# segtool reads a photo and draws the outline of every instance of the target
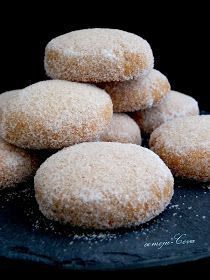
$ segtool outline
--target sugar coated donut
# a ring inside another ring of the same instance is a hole
[[[189,96],[176,91],[171,91],[164,100],[154,107],[148,109],[135,112],[131,115],[138,124],[141,129],[147,134],[149,134],[158,127],[165,122],[170,121],[178,117],[183,117],[188,116],[199,115],[199,109],[197,101],[193,98]]]
[[[38,149],[57,149],[80,142],[89,141],[96,138],[109,124],[112,118],[112,103],[108,94],[104,91],[92,85],[75,83],[58,80],[51,80],[37,83],[25,88],[18,93],[15,99],[9,100],[6,107],[2,109],[0,129],[2,138],[8,142],[23,148]]]
[[[47,75],[52,78],[81,82],[89,82],[93,83],[115,81],[124,81],[139,77],[144,77],[153,68],[154,60],[151,48],[147,41],[136,35],[124,31],[113,29],[104,29],[97,28],[93,29],[85,29],[71,32],[58,37],[50,41],[46,47],[44,63]]]
[[[5,142],[4,140],[0,139],[0,190],[4,188],[14,187],[15,186],[19,183],[21,183],[27,181],[35,172],[39,165],[39,161],[36,157],[36,156],[29,152],[22,149],[16,147]]]
[[[149,144],[152,150],[159,155],[172,171],[174,175],[190,179],[194,179],[200,181],[210,181],[210,114],[205,116],[194,116],[179,118],[161,125],[151,135]]]
[[[99,138],[99,141],[110,142],[130,143],[134,144],[141,145],[141,133],[139,128],[135,121],[132,118],[125,114],[115,113],[109,126]]]
[[[128,144],[101,142],[93,142],[75,145],[64,149],[55,154],[42,164],[35,177],[35,195],[41,211],[47,218],[76,226],[99,229],[111,229],[121,227],[128,227],[141,224],[150,220],[162,212],[169,203],[173,194],[173,177],[170,171],[159,157],[149,150],[133,144]]]
[[[144,109],[149,108],[160,102],[170,91],[170,85],[167,78],[161,73],[154,69],[148,74],[148,76],[142,80],[142,78],[135,80],[128,81],[124,82],[119,82],[103,83],[98,85],[107,91],[111,96],[114,108],[114,112],[131,112]]]

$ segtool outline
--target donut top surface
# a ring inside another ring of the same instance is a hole
[[[7,101],[16,96],[19,91],[20,90],[10,90],[12,91],[7,91],[3,93],[0,94],[0,108],[4,106]]]
[[[166,76],[156,69],[152,69],[148,75],[143,79],[140,78],[138,79],[122,82],[118,82],[102,83],[98,85],[107,91],[110,95],[112,99],[114,107],[114,112],[131,112],[149,108],[160,102],[170,91],[170,84]]]
[[[153,103],[154,98],[153,93],[157,91],[164,96],[165,92],[169,92],[170,90],[170,85],[166,77],[159,71],[155,69],[152,69],[148,75],[143,79],[139,79],[122,82],[113,82],[105,84],[101,84],[101,87],[105,88],[105,90],[119,94],[125,94],[133,96],[141,94],[142,98],[146,98],[148,99],[148,103],[152,105]],[[143,95],[143,93],[145,90],[147,94]]]
[[[148,113],[150,111],[155,114],[159,115],[163,118],[165,117],[166,119],[170,118],[171,115],[173,119],[175,117],[180,117],[184,116],[187,112],[194,112],[198,114],[199,113],[198,104],[196,100],[190,96],[187,95],[179,92],[175,91],[172,90],[162,102],[161,102],[156,106],[154,108],[148,109]]]
[[[76,59],[74,64],[72,59],[69,62],[70,69],[64,71],[64,69],[60,69],[62,73],[71,71],[70,77],[66,76],[65,78],[69,78],[78,81],[91,82],[102,82],[116,80],[128,80],[140,75],[145,76],[153,68],[154,60],[151,48],[147,41],[137,35],[116,29],[94,28],[74,31],[60,36],[53,39],[47,45],[46,50],[45,65],[47,72],[56,73],[55,75],[59,75],[59,71],[60,65],[55,67],[57,64],[56,58],[52,65],[51,63],[54,58],[54,54],[52,53],[48,55],[48,51],[55,51],[67,58]],[[49,64],[50,64],[53,69],[49,70]]]
[[[196,100],[190,96],[181,93],[176,91],[171,91],[160,103],[153,107],[145,110],[141,110],[133,113],[132,115],[143,131],[147,133],[150,133],[162,124],[175,118],[188,116],[199,115],[199,109],[198,104]]]
[[[131,204],[139,200],[143,202],[150,198],[151,192],[151,186],[154,185],[161,189],[164,188],[168,181],[172,183],[173,179],[170,171],[159,157],[154,153],[148,149],[136,145],[106,142],[93,142],[91,143],[83,143],[66,148],[47,159],[41,166],[36,175],[35,180],[36,185],[42,188],[41,192],[45,192],[46,197],[54,192],[73,199],[75,197],[79,198],[83,201],[96,203],[101,200],[105,201],[114,199],[122,201],[130,200]],[[132,197],[134,193],[136,197]]]
[[[202,115],[200,116],[193,116],[181,118],[178,118],[170,122],[163,124],[159,127],[151,134],[150,141],[150,147],[153,147],[154,144],[156,148],[163,147],[172,152],[179,153],[177,154],[186,152],[199,150],[210,151],[210,115]]]
[[[81,123],[85,120],[90,121],[91,117],[94,117],[94,109],[99,108],[105,104],[111,102],[110,98],[106,92],[92,85],[87,84],[73,83],[67,81],[55,80],[50,80],[48,81],[42,81],[27,87],[19,92],[15,101],[11,100],[7,109],[12,112],[18,112],[20,111],[31,116],[42,119],[51,129],[56,129],[57,126],[70,122],[75,123]]]
[[[115,55],[112,51],[118,51],[126,49],[136,51],[141,51],[147,52],[146,44],[145,43],[146,41],[137,35],[125,31],[114,29],[108,29],[96,28],[94,29],[86,29],[75,31],[59,36],[52,40],[49,44],[50,47],[60,48],[64,53],[64,54],[71,55],[71,54],[75,55],[97,53],[107,55],[107,57],[115,59]]]
[[[112,120],[108,128],[102,133],[100,137],[100,141],[104,141],[109,142],[109,141],[114,142],[114,140],[117,142],[126,143],[141,144],[141,133],[139,128],[137,124],[132,118],[125,114],[118,113],[114,113],[113,116]]]

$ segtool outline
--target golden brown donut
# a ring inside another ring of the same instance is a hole
[[[199,115],[199,109],[197,101],[193,98],[189,96],[176,91],[171,91],[159,104],[153,107],[148,109],[135,112],[130,115],[137,123],[141,129],[144,133],[149,134],[158,127],[165,122],[170,121],[178,117],[183,117],[188,116]]]
[[[143,79],[141,78],[124,82],[115,82],[99,84],[100,87],[106,90],[109,94],[112,100],[114,108],[114,112],[131,112],[141,110],[152,107],[157,104],[169,93],[170,89],[170,85],[167,78],[161,73],[154,69],[148,74],[148,76]]]
[[[26,181],[31,177],[33,176],[39,165],[39,161],[37,157],[33,154],[30,152],[16,147],[5,142],[4,140],[0,139],[0,190],[4,188],[15,187],[18,183],[22,183]]]
[[[136,226],[150,220],[162,212],[169,203],[173,194],[173,177],[170,171],[159,157],[150,150],[137,145],[106,142],[93,142],[75,145],[64,149],[55,154],[44,162],[36,173],[35,180],[35,194],[40,210],[47,218],[64,223],[69,223],[74,226],[79,226],[87,228],[104,229],[112,229],[120,227],[127,227]]]
[[[174,175],[190,179],[194,179],[200,181],[210,181],[210,115],[195,116],[179,118],[161,125],[151,135],[149,144],[151,149],[161,157],[162,159],[172,171]]]
[[[72,145],[81,142],[89,141],[98,137],[109,124],[112,118],[113,111],[111,99],[106,92],[92,85],[76,83],[58,80],[50,80],[37,83],[25,88],[19,92],[15,98],[8,101],[6,106],[1,110],[1,120],[0,127],[1,137],[6,141],[19,147],[33,149],[59,149],[63,147]]]
[[[47,75],[54,79],[58,79],[81,82],[97,83],[99,82],[122,81],[128,80],[139,77],[143,77],[147,75],[149,71],[153,68],[154,60],[151,48],[147,41],[136,35],[123,31],[115,29],[96,28],[94,29],[87,29],[74,31],[60,36],[50,41],[46,47],[45,54],[45,60],[44,62]]]
[[[130,117],[126,114],[114,113],[113,116],[112,120],[108,128],[103,132],[101,136],[100,135],[98,141],[111,142],[130,143],[134,144],[141,145],[141,133],[139,128],[135,121]]]

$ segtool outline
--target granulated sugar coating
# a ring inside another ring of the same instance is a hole
[[[162,212],[169,203],[173,194],[173,177],[170,171],[158,156],[151,151],[136,145],[130,144],[99,142],[93,142],[91,143],[83,143],[66,148],[50,157],[42,164],[35,177],[35,194],[40,210],[47,218],[76,226],[99,229],[111,229],[121,227],[129,227],[147,222]]]
[[[113,116],[111,123],[106,131],[102,133],[103,134],[99,137],[99,141],[110,142],[130,143],[134,144],[141,145],[141,133],[139,128],[135,121],[127,115],[126,114],[115,113]]]
[[[187,95],[180,93],[176,91],[172,91],[157,105],[149,109],[139,111],[132,113],[132,116],[139,125],[142,130],[146,133],[149,134],[158,127],[165,122],[170,121],[178,117],[183,117],[188,116],[199,115],[199,109],[197,101],[193,98]]]
[[[7,101],[16,96],[16,94],[20,91],[18,90],[10,90],[12,91],[7,91],[1,94],[0,95],[0,110],[4,107]]]
[[[131,112],[144,109],[149,108],[160,102],[170,91],[170,85],[167,79],[163,74],[158,71],[153,69],[148,75],[147,77],[142,80],[142,78],[125,82],[116,82],[100,84],[100,87],[104,88],[111,96],[114,108],[114,112]]]
[[[1,122],[2,114],[2,109],[6,107],[8,101],[16,96],[19,91],[20,90],[10,90],[12,91],[7,91],[3,93],[0,94],[0,120]],[[1,131],[0,133],[1,135]]]
[[[20,183],[24,182],[30,178],[34,174],[37,169],[39,165],[39,162],[37,158],[33,154],[16,147],[7,143],[1,139],[0,140],[0,190],[4,188],[13,187]]]
[[[129,80],[134,78],[146,76],[153,67],[154,60],[151,48],[147,41],[136,35],[124,31],[113,29],[88,29],[71,32],[58,37],[49,42],[46,48],[45,55],[45,67],[47,75],[52,78],[81,82],[91,82],[91,83]]]
[[[172,171],[174,175],[190,179],[194,179],[200,181],[210,181],[210,118],[209,114],[204,116],[195,116],[180,118],[174,120],[166,123],[157,128],[151,135],[149,144],[152,150],[159,155]]]
[[[2,138],[11,143],[23,148],[38,149],[57,149],[80,142],[89,141],[98,137],[101,133],[111,121],[113,111],[111,99],[106,92],[92,85],[75,83],[57,80],[52,80],[48,81],[43,81],[32,85],[20,91],[14,100],[9,100],[6,107],[2,108],[2,118],[0,130]]]

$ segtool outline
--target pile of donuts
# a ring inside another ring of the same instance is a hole
[[[67,33],[52,40],[46,45],[44,64],[47,76],[51,79],[32,84],[23,89],[6,92],[0,95],[0,189],[17,186],[34,176],[35,196],[40,210],[48,219],[86,228],[104,229],[137,226],[150,220],[162,212],[170,202],[174,191],[174,176],[205,182],[210,180],[210,115],[200,116],[197,102],[190,96],[171,90],[170,84],[166,76],[154,68],[154,57],[149,43],[137,35],[114,29],[86,29]],[[142,147],[141,134],[150,137],[149,149]],[[43,160],[40,155],[47,151],[49,156]]]

